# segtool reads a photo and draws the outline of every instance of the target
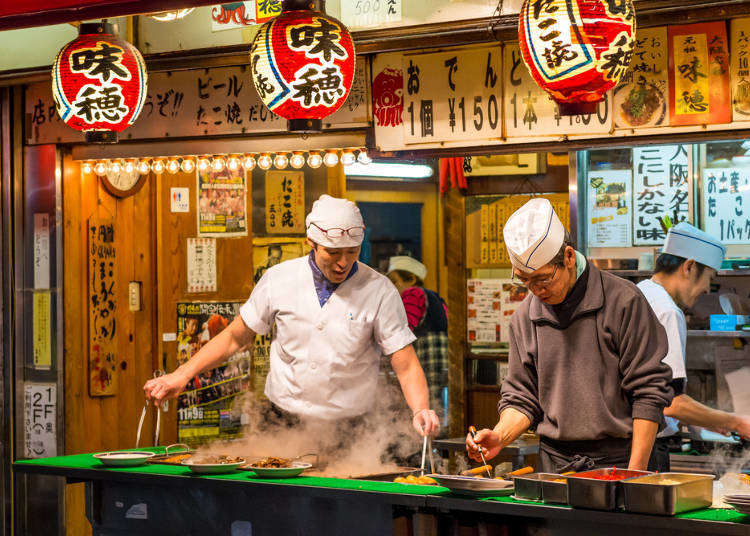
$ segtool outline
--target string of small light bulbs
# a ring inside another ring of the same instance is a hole
[[[87,173],[94,173],[99,176],[118,172],[147,174],[151,172],[158,174],[166,172],[172,174],[180,172],[190,173],[196,170],[200,172],[213,171],[218,173],[226,169],[230,171],[251,171],[257,167],[263,170],[274,168],[281,170],[288,168],[301,169],[307,164],[310,168],[316,169],[322,166],[333,167],[340,163],[346,167],[356,162],[367,165],[372,161],[364,147],[357,149],[343,149],[339,157],[339,149],[310,150],[305,158],[305,151],[248,153],[243,154],[190,156],[135,159],[88,160],[82,163],[82,172]]]

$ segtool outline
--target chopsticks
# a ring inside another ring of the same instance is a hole
[[[489,467],[484,457],[481,446],[477,445],[482,461],[484,465],[487,469],[487,473],[489,478],[493,478]],[[474,426],[470,426],[469,431],[472,435],[472,439],[476,439],[477,430]]]
[[[426,435],[424,436],[423,437],[423,441],[422,454],[420,472],[420,476],[424,476],[425,470],[426,451],[427,451],[428,436]]]

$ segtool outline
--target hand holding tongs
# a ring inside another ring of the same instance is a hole
[[[164,401],[161,408],[155,405],[157,412],[156,427],[154,441],[154,446],[158,446],[160,433],[160,419],[161,411],[168,411],[168,401]],[[142,428],[149,403],[147,398],[143,407],[138,426],[136,441],[136,448],[139,448]],[[166,374],[163,370],[156,370],[153,374],[154,379]]]
[[[492,479],[492,475],[491,473],[488,465],[485,459],[482,451],[482,447],[479,445],[477,445],[482,461],[484,465],[487,469],[488,477]],[[477,431],[475,427],[470,425],[469,430],[469,432],[472,436],[472,440],[473,438],[476,442],[476,437]]]

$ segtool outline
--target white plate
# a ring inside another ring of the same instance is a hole
[[[113,451],[100,453],[92,455],[106,466],[117,467],[132,467],[142,465],[150,458],[156,455],[155,453],[142,451]]]
[[[495,496],[509,495],[513,493],[514,489],[514,485],[512,481],[506,480],[478,478],[467,476],[449,475],[429,474],[428,476],[436,480],[440,485],[448,488],[457,493],[477,494]]]
[[[249,469],[256,473],[257,476],[264,478],[290,478],[300,475],[303,471],[312,467],[312,464],[300,462],[292,462],[290,467],[278,468],[268,467],[244,466],[243,469]]]
[[[240,466],[247,462],[244,459],[238,462],[210,464],[198,463],[194,463],[189,460],[182,462],[181,465],[189,467],[192,472],[198,474],[221,474],[235,471]]]

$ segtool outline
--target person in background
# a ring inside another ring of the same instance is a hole
[[[509,337],[509,374],[503,382],[498,410],[499,420],[493,430],[486,429],[466,437],[467,452],[472,459],[481,461],[479,449],[488,461],[529,428],[535,428],[540,437],[538,472],[557,472],[614,466],[639,470],[646,470],[665,407],[672,401],[671,369],[662,362],[668,347],[666,333],[641,293],[631,282],[599,270],[572,247],[569,235],[546,198],[534,198],[510,216],[503,229],[504,240],[510,256],[515,282],[529,289],[530,293],[511,317]]]
[[[662,252],[657,259],[653,277],[636,285],[643,293],[667,334],[669,349],[664,361],[673,371],[672,387],[676,393],[671,405],[664,410],[667,427],[658,434],[649,470],[665,472],[670,470],[668,442],[670,437],[678,433],[680,423],[698,426],[724,434],[735,432],[746,439],[750,439],[750,417],[713,409],[704,405],[685,394],[686,381],[686,345],[687,329],[685,316],[680,306],[688,308],[694,305],[699,296],[709,291],[711,279],[720,268],[726,249],[719,240],[683,221],[669,230]]]
[[[426,266],[412,257],[406,256],[395,256],[390,258],[387,275],[399,292],[405,308],[409,327],[417,338],[413,345],[426,377],[430,394],[430,407],[443,409],[443,427],[447,430],[447,400],[449,357],[447,329],[448,325],[447,310],[443,299],[434,291],[424,288],[424,283],[427,273]]]

